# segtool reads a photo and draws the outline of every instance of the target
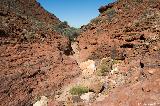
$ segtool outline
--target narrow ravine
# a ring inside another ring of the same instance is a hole
[[[79,47],[77,42],[73,42],[71,46],[73,50],[74,54],[70,56],[70,57],[75,59],[77,62],[81,71],[81,72],[80,76],[75,79],[69,85],[65,86],[59,91],[57,93],[55,96],[55,100],[62,104],[66,106],[76,106],[77,104],[81,105],[85,105],[87,106],[92,104],[93,102],[97,101],[103,101],[107,95],[105,94],[105,90],[103,89],[106,89],[107,85],[106,81],[106,77],[99,76],[95,73],[96,69],[95,61],[91,60],[89,60],[82,62],[79,57]],[[79,95],[72,95],[70,92],[73,87],[86,87],[90,90],[89,91],[83,94]],[[104,58],[103,60],[105,60]]]

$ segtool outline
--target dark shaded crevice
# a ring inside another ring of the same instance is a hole
[[[6,32],[4,30],[0,29],[0,37],[8,37]]]
[[[33,92],[33,88],[29,88],[28,93],[31,94]]]
[[[86,47],[84,47],[84,49],[89,49]]]
[[[71,46],[71,41],[68,46],[69,47],[66,47],[63,51],[65,55],[70,56],[68,55],[73,55],[74,53],[74,52]]]
[[[140,39],[141,40],[146,40],[143,34],[142,36],[141,34]]]
[[[89,92],[94,92],[95,94],[95,91],[91,89],[89,89]]]
[[[33,78],[37,76],[41,71],[42,70],[38,70],[34,72],[29,75],[25,75],[24,78]]]
[[[42,39],[43,38],[46,38],[46,35],[45,34],[41,34]]]
[[[59,44],[58,47],[59,50],[63,52],[62,53],[66,55],[67,56],[75,54],[74,53],[74,52],[71,46],[71,42],[68,42],[70,43],[66,45],[68,46],[66,46]]]
[[[144,68],[144,63],[140,62],[140,67],[143,68]]]
[[[134,44],[124,44],[119,47],[121,48],[134,48]]]
[[[7,16],[9,14],[6,12],[0,12],[0,16]]]
[[[105,86],[102,86],[102,87],[99,93],[101,93],[105,90]]]

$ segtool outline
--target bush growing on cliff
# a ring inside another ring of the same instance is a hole
[[[60,22],[60,23],[53,27],[53,29],[57,32],[61,34],[66,30],[64,29],[68,27],[68,26],[67,22]]]
[[[101,20],[100,18],[94,18],[96,19],[92,19],[91,22],[92,23],[97,24],[102,21]]]
[[[55,25],[55,29],[58,29],[56,30],[60,29],[64,29],[68,27],[68,24],[65,20],[64,22],[60,22],[56,27]]]
[[[74,41],[76,37],[77,38],[79,35],[80,31],[81,30],[73,27],[69,28],[66,28],[62,34],[63,35],[69,37],[70,41]]]
[[[111,22],[113,17],[115,16],[116,12],[114,8],[110,8],[106,10],[105,13],[107,14],[109,21],[110,22]]]
[[[75,38],[80,34],[81,30],[79,28],[69,27],[68,23],[65,21],[66,22],[62,22],[55,26],[55,28],[54,28],[56,31],[64,36],[67,36],[68,37],[70,41],[74,41]]]

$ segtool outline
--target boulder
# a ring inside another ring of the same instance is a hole
[[[41,99],[34,104],[32,105],[35,106],[47,106],[48,102],[48,98],[44,96],[41,96]]]
[[[82,76],[85,77],[90,77],[94,72],[96,70],[95,61],[91,60],[86,61],[79,64],[81,65],[79,65],[82,71]]]
[[[90,102],[94,100],[95,98],[95,93],[91,92],[87,92],[89,93],[82,94],[80,97],[81,99],[87,102]]]

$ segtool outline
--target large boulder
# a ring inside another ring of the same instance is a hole
[[[94,71],[96,70],[95,61],[91,60],[86,61],[79,64],[81,65],[79,65],[82,71],[82,76],[85,77],[91,77],[89,76],[93,75]]]

